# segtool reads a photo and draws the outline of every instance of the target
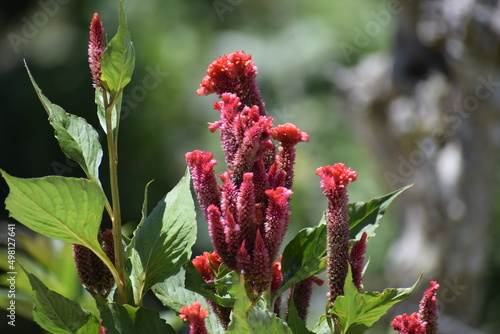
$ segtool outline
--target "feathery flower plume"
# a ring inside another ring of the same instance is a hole
[[[90,28],[90,38],[88,48],[89,64],[92,76],[93,84],[93,88],[100,86],[101,70],[101,58],[105,48],[104,29],[98,13],[94,13],[91,21]]]
[[[196,301],[191,304],[192,305],[184,306],[180,309],[179,317],[184,321],[190,321],[190,334],[208,334],[204,319],[208,317],[208,312],[206,308],[202,308],[200,302]]]
[[[348,202],[347,185],[357,179],[357,173],[351,169],[346,167],[342,163],[338,163],[332,166],[321,167],[317,169],[316,174],[321,177],[321,185],[324,194],[328,199],[329,203],[326,216],[327,234],[327,255],[328,293],[328,305],[330,309],[338,295],[343,295],[343,289],[348,270],[349,250]]]
[[[225,93],[230,93],[234,94],[240,98],[243,105],[241,109],[245,106],[257,106],[261,115],[266,115],[263,101],[255,79],[257,74],[257,69],[252,59],[252,55],[246,55],[244,51],[238,51],[220,57],[210,64],[207,70],[207,76],[204,77],[197,92],[198,95],[207,95],[213,93],[221,95]]]
[[[318,286],[322,286],[324,283],[324,281],[316,276],[311,276],[296,284],[290,289],[290,293],[289,298],[293,298],[294,305],[300,318],[305,322],[307,321],[307,317],[312,296],[313,283],[317,284]],[[287,308],[287,318],[289,313]],[[290,300],[287,305],[290,306]]]

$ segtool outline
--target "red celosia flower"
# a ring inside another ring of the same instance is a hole
[[[393,329],[398,331],[399,334],[426,334],[426,323],[421,322],[417,313],[414,313],[410,315],[405,314],[394,317],[396,318],[390,323]]]
[[[262,100],[255,78],[257,74],[257,69],[254,63],[251,59],[251,55],[246,55],[242,50],[231,54],[227,54],[216,59],[207,69],[207,76],[203,78],[200,88],[197,91],[198,95],[207,95],[213,93],[221,95],[225,93],[231,93],[237,95],[245,107],[257,106],[261,115],[265,115],[264,103]]]
[[[266,290],[271,283],[273,274],[273,262],[277,254],[289,221],[289,198],[292,193],[291,189],[295,156],[294,146],[301,141],[307,141],[307,135],[290,123],[273,129],[272,118],[266,116],[255,81],[256,69],[250,55],[239,51],[219,58],[210,65],[199,89],[198,94],[218,93],[222,100],[215,103],[213,108],[220,111],[220,120],[209,124],[209,130],[213,132],[219,129],[222,147],[224,151],[227,171],[221,175],[222,185],[217,184],[213,167],[215,163],[210,153],[196,151],[186,154],[186,160],[190,169],[198,199],[209,225],[209,234],[215,249],[227,267],[245,275],[246,281],[258,294]],[[275,145],[271,139],[271,133],[281,146],[277,155]]]
[[[321,177],[321,185],[324,195],[328,197],[329,203],[326,217],[327,231],[327,270],[329,283],[328,304],[331,309],[336,297],[343,294],[343,288],[348,269],[349,236],[348,215],[348,206],[347,185],[356,180],[357,176],[356,172],[340,163],[334,165],[322,167],[317,169],[316,174]]]
[[[426,330],[426,334],[437,334],[438,325],[437,323],[438,311],[437,298],[436,294],[439,284],[435,281],[431,281],[430,286],[424,293],[421,301],[419,307],[419,317],[420,321],[427,323]]]
[[[351,250],[349,262],[350,262],[352,271],[352,279],[354,284],[357,288],[359,292],[362,287],[362,274],[364,262],[364,256],[366,249],[367,234],[368,233],[364,232],[359,240],[354,243]]]
[[[88,48],[89,64],[92,76],[93,82],[93,86],[96,87],[100,86],[101,68],[101,58],[105,48],[104,29],[101,21],[99,17],[98,13],[94,13],[90,26],[90,39]]]
[[[196,301],[189,306],[183,306],[180,310],[179,316],[182,320],[190,322],[190,334],[208,334],[205,323],[204,319],[208,317],[208,312],[206,308],[202,308],[200,302]]]
[[[203,251],[203,255],[199,256],[192,260],[192,262],[195,267],[201,274],[205,282],[209,282],[213,281],[216,277],[216,273],[218,270],[222,261],[221,260],[216,251],[212,252],[214,253],[204,252]]]

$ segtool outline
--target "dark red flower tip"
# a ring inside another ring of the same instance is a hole
[[[293,123],[287,123],[283,125],[278,125],[278,126],[269,130],[269,134],[276,140],[284,144],[289,144],[294,145],[300,142],[308,142],[309,138],[308,134],[299,130]]]
[[[254,63],[251,59],[252,55],[246,55],[244,51],[240,51],[228,54],[227,54],[218,58],[210,64],[207,70],[207,75],[203,79],[199,89],[197,91],[197,95],[207,95],[212,93],[216,93],[220,94],[228,92],[234,92],[228,87],[230,87],[238,82],[245,81],[256,77],[257,73],[257,69]]]
[[[212,161],[213,155],[212,153],[204,151],[197,150],[190,152],[186,153],[185,158],[186,156],[186,162],[190,165],[200,165],[208,163]]]
[[[208,310],[201,306],[201,302],[196,301],[191,304],[187,306],[183,306],[180,310],[179,316],[182,320],[190,322],[190,334],[204,334],[208,333],[205,324],[204,319],[208,317]]]

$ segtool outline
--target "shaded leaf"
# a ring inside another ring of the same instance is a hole
[[[232,320],[229,324],[227,334],[260,334],[264,333],[287,334],[293,334],[290,328],[284,323],[282,319],[278,318],[275,313],[263,309],[257,306],[253,306],[252,303],[248,297],[245,287],[244,277],[240,275],[240,282],[233,311]]]
[[[135,307],[128,305],[121,305],[114,303],[108,303],[101,299],[97,299],[99,309],[101,313],[102,320],[102,324],[106,329],[106,334],[136,334],[153,333],[176,334],[175,330],[160,317],[159,312],[140,307]]]
[[[377,321],[395,304],[405,299],[413,290],[420,279],[410,288],[393,288],[385,289],[382,293],[378,292],[359,292],[352,282],[352,277],[350,269],[349,270],[344,288],[344,295],[336,298],[333,307],[330,311],[338,316],[342,329],[342,333],[351,334],[356,334],[363,333]]]
[[[99,136],[96,130],[83,118],[67,113],[59,106],[52,103],[42,92],[36,83],[25,62],[26,68],[31,81],[39,98],[49,117],[49,121],[55,130],[55,135],[64,154],[69,158],[77,162],[82,168],[88,177],[99,184],[99,173],[98,169],[102,159],[103,153],[99,140]]]
[[[99,322],[97,318],[82,310],[80,305],[49,289],[36,277],[23,268],[24,271],[28,277],[33,290],[33,301],[34,307],[33,316],[35,321],[44,329],[51,333],[62,334],[72,333],[85,334],[94,334],[99,332]]]
[[[193,302],[197,301],[201,303],[203,307],[207,308],[209,316],[205,321],[209,333],[222,333],[225,331],[219,322],[216,315],[203,297],[196,293],[185,288],[184,285],[186,272],[183,268],[175,275],[170,277],[164,281],[156,284],[152,288],[152,290],[156,296],[163,304],[165,306],[179,313],[181,306],[191,305]]]
[[[174,188],[164,198],[136,230],[130,244],[127,248],[127,253],[130,260],[130,279],[133,286],[135,303],[139,304],[145,293],[154,285],[179,272],[182,265],[188,261],[191,254],[191,248],[196,239],[196,217],[194,204],[190,190],[190,181],[189,170]]]
[[[285,291],[294,285],[306,278],[316,274],[325,268],[326,264],[326,227],[324,223],[320,223],[318,226],[304,229],[300,231],[289,243],[285,248],[283,252],[282,264],[283,280],[283,284],[273,296],[272,300],[273,302]]]

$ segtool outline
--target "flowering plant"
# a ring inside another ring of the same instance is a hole
[[[410,294],[415,286],[405,289],[387,289],[380,293],[363,291],[364,254],[367,242],[373,236],[388,206],[405,188],[367,202],[348,203],[347,185],[359,178],[356,172],[340,163],[318,168],[316,173],[329,204],[322,221],[316,226],[301,230],[279,253],[289,222],[293,183],[296,144],[309,141],[308,135],[290,123],[274,126],[272,118],[268,116],[256,82],[257,69],[250,56],[241,51],[221,56],[210,65],[197,93],[201,95],[218,94],[220,99],[213,107],[220,112],[220,120],[208,125],[211,132],[219,131],[227,169],[217,180],[214,168],[217,162],[211,153],[197,150],[186,154],[187,173],[151,213],[147,212],[147,187],[140,221],[131,239],[122,236],[117,167],[117,142],[123,89],[130,82],[134,66],[134,52],[123,8],[120,4],[120,24],[117,34],[105,46],[103,26],[97,13],[93,15],[90,28],[89,59],[99,120],[106,135],[110,173],[111,201],[107,197],[98,173],[103,153],[96,130],[84,119],[68,113],[53,103],[43,94],[28,70],[32,83],[47,113],[62,151],[81,166],[87,178],[73,178],[56,176],[28,179],[17,178],[1,171],[11,190],[5,204],[11,216],[36,232],[73,244],[73,254],[80,281],[95,300],[98,312],[90,313],[78,304],[47,288],[44,283],[23,266],[33,289],[34,318],[41,327],[53,333],[175,333],[173,327],[160,317],[159,313],[143,307],[143,298],[150,289],[165,306],[178,313],[181,319],[190,323],[190,333],[255,333],[260,330],[269,333],[363,333],[375,323],[390,307]],[[432,282],[420,305],[419,313],[398,316],[391,324],[400,333],[437,333],[437,282]],[[190,189],[191,180],[203,215],[208,224],[210,237],[214,249],[190,260],[192,247],[196,238],[195,206]],[[306,322],[313,287],[324,283],[317,275],[327,270],[326,312],[312,328],[307,329]],[[100,230],[103,209],[111,218],[113,230]]]

